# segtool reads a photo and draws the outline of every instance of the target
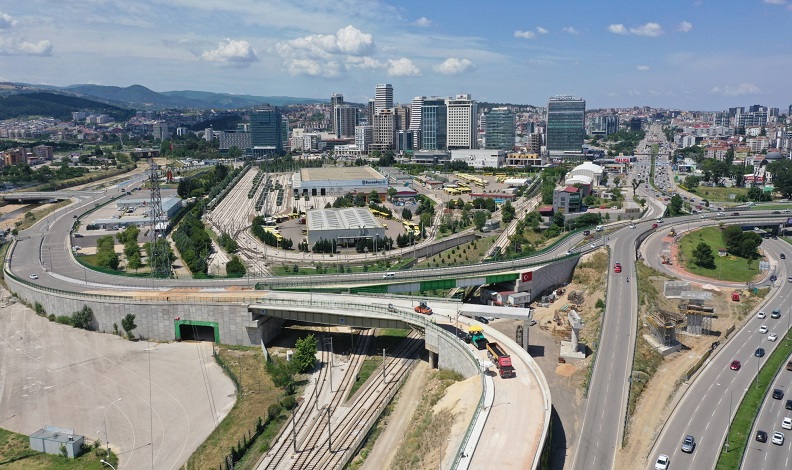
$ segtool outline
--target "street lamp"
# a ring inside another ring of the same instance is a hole
[[[106,418],[107,412],[111,406],[112,406],[123,399],[123,397],[122,397],[115,400],[108,405],[105,410],[103,418],[104,426],[104,430],[103,432],[105,436],[106,440],[107,452],[107,457],[105,458],[109,458],[110,450],[109,445],[109,441],[107,433],[107,427]],[[99,432],[98,430],[97,433]]]

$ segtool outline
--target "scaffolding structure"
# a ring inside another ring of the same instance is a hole
[[[674,346],[677,342],[676,331],[678,325],[684,323],[684,317],[675,312],[666,311],[661,309],[655,309],[647,315],[647,322],[649,329],[656,340],[664,346],[669,347]]]
[[[694,335],[700,335],[711,334],[712,328],[712,319],[715,318],[715,310],[713,306],[705,305],[701,300],[689,300],[678,303],[678,309],[680,313],[686,317],[686,324],[685,329],[686,333]]]

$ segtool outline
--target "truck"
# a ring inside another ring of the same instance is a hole
[[[415,307],[414,310],[417,313],[419,313],[427,315],[431,315],[433,312],[431,308],[429,307],[425,301],[421,301],[418,306]]]
[[[515,373],[511,360],[510,355],[509,356],[497,342],[488,342],[486,346],[488,358],[494,363],[500,374],[501,378],[513,377]]]
[[[481,326],[473,325],[469,327],[468,333],[466,337],[466,341],[472,344],[479,350],[484,350],[487,344],[487,340],[483,333],[483,329]]]

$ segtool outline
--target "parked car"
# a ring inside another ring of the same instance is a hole
[[[693,436],[691,435],[686,435],[683,440],[683,442],[681,448],[682,451],[687,453],[691,453],[694,451],[695,447],[695,440]]]

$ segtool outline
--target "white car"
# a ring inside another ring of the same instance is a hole
[[[786,418],[783,418],[781,426],[785,429],[792,430],[792,418],[788,417],[784,417]]]
[[[37,280],[38,279],[38,275],[36,274],[31,274],[30,273],[29,278],[33,280]]]
[[[779,445],[783,445],[784,441],[784,434],[777,431],[773,433],[771,442],[774,444]]]
[[[761,325],[758,331],[761,334],[766,334],[768,331],[768,327],[765,325]]]
[[[763,311],[759,311],[757,315],[757,318],[761,319],[765,319],[766,317],[766,313]]]
[[[669,457],[665,454],[661,454],[658,458],[655,464],[655,469],[658,470],[667,470],[670,462]],[[782,443],[783,441],[783,434],[782,436]],[[775,434],[779,434],[781,433],[777,433]],[[775,435],[774,438],[775,440]]]
[[[767,339],[772,342],[774,342],[776,341],[778,337],[777,334],[773,333],[771,333],[768,337]]]
[[[635,229],[636,227],[636,225],[634,224],[630,224],[629,227],[631,229]]]

